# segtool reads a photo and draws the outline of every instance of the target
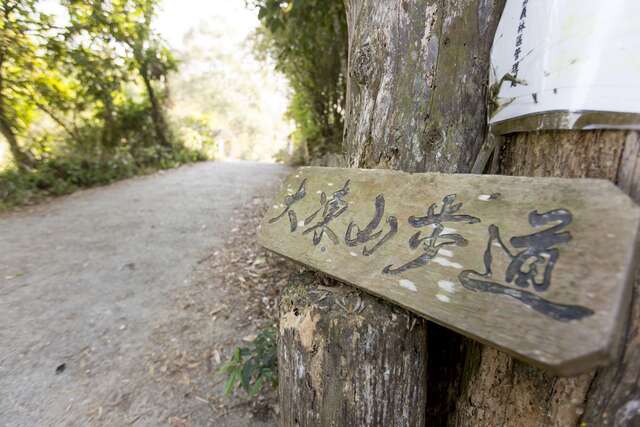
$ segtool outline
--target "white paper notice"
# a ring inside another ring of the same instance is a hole
[[[638,117],[628,118],[640,112],[640,0],[508,0],[498,26],[491,54],[491,74],[493,114],[489,121],[493,125],[508,125],[510,120],[551,113],[563,119],[538,123],[537,128],[640,128]],[[625,120],[607,120],[607,114],[590,114],[594,112],[617,113],[633,113]],[[579,120],[589,114],[589,120]],[[529,120],[529,126],[536,121]]]

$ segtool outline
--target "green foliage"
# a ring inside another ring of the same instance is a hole
[[[17,135],[27,130],[31,124],[40,99],[40,92],[54,91],[62,87],[60,74],[50,67],[43,52],[50,40],[55,40],[57,36],[51,17],[37,11],[38,0],[5,0],[0,3],[0,132],[6,140],[17,163],[22,167],[33,166],[33,160],[29,154],[22,151],[18,143]]]
[[[286,75],[293,90],[293,94],[287,115],[296,122],[297,128],[292,137],[295,144],[304,151],[308,151],[311,157],[317,157],[329,152],[340,152],[344,120],[344,111],[346,95],[347,43],[346,15],[343,0],[253,0],[252,4],[258,8],[261,25],[255,36],[255,49],[258,55],[274,58],[278,69]]]
[[[166,82],[168,74],[177,69],[177,62],[151,26],[159,0],[46,0],[5,0],[0,3],[0,129],[3,139],[9,144],[14,166],[0,173],[0,192],[3,207],[36,200],[42,196],[64,194],[76,188],[102,184],[150,170],[169,167],[205,158],[203,147],[186,148],[179,139],[173,137],[169,121],[165,118]],[[45,4],[57,7],[57,14],[47,14],[40,11]]]
[[[241,388],[247,393],[252,396],[256,395],[262,390],[263,386],[269,384],[273,387],[277,387],[277,354],[276,337],[277,331],[275,326],[270,326],[258,332],[256,339],[247,347],[236,348],[231,358],[221,367],[220,372],[228,375],[225,385],[225,394],[230,395],[236,389]]]
[[[105,156],[72,154],[58,157],[49,157],[39,161],[37,168],[21,171],[15,168],[9,168],[0,172],[0,210],[13,206],[36,202],[46,197],[68,194],[80,188],[108,184],[114,181],[140,174],[149,173],[159,169],[173,168],[183,164],[207,159],[201,151],[193,150],[178,146],[169,149],[157,146],[152,146],[135,151],[135,156],[125,149]]]

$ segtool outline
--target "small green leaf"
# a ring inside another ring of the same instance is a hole
[[[249,391],[250,384],[254,369],[254,365],[253,362],[249,361],[244,366],[242,370],[242,386],[245,391]]]
[[[231,374],[225,385],[224,392],[225,395],[230,396],[232,393],[236,383],[238,379],[238,371],[235,371],[231,373]]]
[[[254,396],[258,394],[262,388],[263,383],[263,379],[262,378],[258,378],[248,391],[251,396]]]

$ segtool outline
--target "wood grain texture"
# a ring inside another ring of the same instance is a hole
[[[280,409],[282,426],[420,426],[425,424],[425,405],[409,404],[425,401],[426,379],[426,329],[423,320],[417,319],[401,308],[387,310],[388,305],[376,298],[362,293],[351,287],[340,286],[309,272],[293,276],[280,298],[280,336],[278,347]]]
[[[388,2],[373,0],[348,0],[346,4],[349,33],[349,78],[347,86],[347,124],[343,143],[351,166],[366,168],[386,168],[416,171],[469,172],[486,134],[486,110],[485,97],[488,81],[490,47],[504,1],[452,0],[407,0]]]
[[[630,316],[626,324],[626,328],[620,357],[615,364],[597,371],[595,378],[589,389],[583,421],[589,426],[595,426],[599,425],[619,427],[640,425],[640,271],[636,270],[635,280],[631,302]],[[628,131],[630,132],[618,132],[608,138],[619,142],[624,140],[624,147],[618,169],[618,186],[632,197],[636,202],[640,204],[640,132]]]
[[[632,290],[631,319],[628,324],[621,357],[608,367],[575,377],[564,378],[553,376],[543,370],[529,367],[501,352],[485,346],[472,344],[467,346],[465,368],[455,411],[450,414],[448,424],[458,426],[583,426],[633,426],[640,422],[640,411],[633,409],[640,398],[638,379],[640,375],[640,342],[638,335],[640,312],[638,301],[638,281]],[[602,131],[549,131],[508,136],[500,160],[500,172],[511,175],[606,178],[616,183],[638,203],[638,139],[638,132]]]
[[[343,148],[352,167],[401,169],[407,171],[453,171],[468,172],[486,133],[486,117],[485,96],[488,84],[489,52],[504,0],[407,0],[388,2],[373,0],[346,0],[349,41],[349,68],[347,86],[347,104]],[[428,426],[446,426],[448,414],[455,410],[464,362],[466,341],[464,337],[431,322],[426,322],[428,344],[426,401],[405,401],[407,405],[426,406]],[[446,37],[452,28],[457,28],[454,37]],[[366,328],[376,325],[365,321],[361,327]],[[449,81],[448,85],[439,87],[437,83]],[[394,310],[391,304],[380,309]],[[450,138],[453,133],[458,139]],[[443,87],[451,88],[449,93]]]
[[[373,293],[450,328],[503,349],[523,359],[565,375],[579,373],[609,361],[621,316],[626,316],[630,273],[635,252],[640,210],[628,197],[607,180],[572,180],[478,175],[410,174],[392,171],[305,167],[297,170],[288,177],[261,225],[259,242],[269,249]]]

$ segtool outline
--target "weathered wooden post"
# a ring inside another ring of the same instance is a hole
[[[365,294],[307,272],[293,279],[281,302],[279,358],[281,377],[280,394],[283,425],[397,425],[518,426],[575,425],[582,419],[589,425],[629,425],[640,416],[640,390],[636,379],[640,373],[640,304],[637,299],[638,283],[633,290],[630,319],[622,341],[623,351],[618,361],[606,368],[571,377],[558,377],[543,369],[531,367],[492,347],[485,346]],[[414,172],[470,172],[485,139],[489,51],[503,3],[468,0],[383,2],[363,0],[347,0],[349,35],[349,72],[347,118],[344,145],[350,167],[396,169]],[[612,180],[637,200],[640,196],[637,162],[640,157],[640,135],[635,131],[572,130],[517,133],[505,136],[500,157],[493,155],[495,171],[504,175],[595,177]],[[287,219],[283,221],[305,225],[305,218]]]

